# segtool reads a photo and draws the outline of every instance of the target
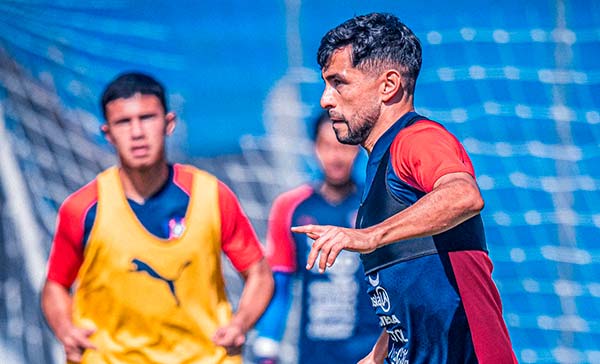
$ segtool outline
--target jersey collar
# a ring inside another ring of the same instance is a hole
[[[369,191],[379,164],[384,154],[388,150],[396,136],[417,113],[412,111],[405,114],[401,117],[387,130],[380,137],[375,144],[372,151],[369,156],[366,171],[366,182],[362,200],[364,201]]]

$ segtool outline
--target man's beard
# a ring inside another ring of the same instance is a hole
[[[374,112],[363,116],[358,114],[355,119],[362,119],[362,124],[357,124],[356,128],[352,128],[349,122],[345,119],[341,120],[346,124],[347,130],[346,135],[342,135],[338,130],[334,128],[335,133],[337,138],[340,143],[354,145],[358,145],[363,143],[369,135],[379,117],[379,112]]]

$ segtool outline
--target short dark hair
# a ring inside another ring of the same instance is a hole
[[[420,70],[422,62],[422,51],[420,41],[413,32],[394,15],[385,13],[371,13],[366,15],[357,16],[348,20],[327,32],[321,41],[317,56],[317,60],[322,70],[328,67],[332,55],[334,51],[347,46],[352,46],[352,62],[353,66],[362,70],[372,72],[382,72],[385,67],[394,66],[399,68],[409,85],[409,91],[413,92]]]
[[[106,118],[106,105],[110,102],[120,98],[128,98],[138,93],[145,95],[153,95],[157,97],[161,103],[166,113],[168,111],[167,106],[164,86],[154,78],[146,74],[138,72],[128,72],[119,75],[106,86],[101,98],[101,106],[104,117]]]
[[[331,121],[330,117],[327,111],[323,111],[319,113],[319,114],[314,120],[312,127],[313,127],[312,132],[312,139],[315,143],[316,142],[319,135],[321,126],[326,123],[330,123]]]

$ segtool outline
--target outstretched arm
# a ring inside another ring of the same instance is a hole
[[[216,345],[225,347],[229,355],[236,355],[241,353],[241,348],[245,341],[245,335],[253,326],[262,314],[267,306],[273,294],[274,284],[271,270],[265,258],[263,258],[250,266],[247,270],[241,272],[245,282],[237,310],[228,325],[219,328],[213,337],[213,341]]]
[[[45,284],[42,291],[42,309],[46,319],[50,327],[58,339],[63,345],[66,353],[67,359],[72,362],[80,362],[84,351],[87,349],[95,349],[95,347],[89,339],[89,337],[94,331],[93,329],[76,327],[72,321],[72,298],[67,288],[58,283],[48,280]]]
[[[433,190],[420,199],[416,203],[378,224],[364,229],[351,229],[332,226],[308,225],[292,228],[293,232],[305,233],[314,240],[307,262],[307,269],[311,269],[320,255],[318,264],[320,273],[333,264],[339,253],[342,249],[364,253],[370,252],[382,246],[401,240],[439,234],[463,222],[479,213],[483,207],[484,203],[477,185],[474,179],[469,173],[458,172],[442,176],[435,182]]]

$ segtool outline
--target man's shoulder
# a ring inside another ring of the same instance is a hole
[[[186,164],[173,164],[173,180],[175,184],[189,194],[191,192],[194,179],[196,178],[201,180],[201,182],[207,182],[209,181],[219,185],[220,188],[224,183],[211,173],[192,165]]]
[[[175,175],[181,175],[192,176],[195,174],[203,175],[205,176],[209,176],[213,178],[218,178],[209,172],[193,165],[187,164],[175,163],[174,165],[173,163],[173,168]]]
[[[66,214],[73,217],[77,216],[81,216],[98,202],[98,188],[97,177],[91,181],[68,196],[61,205],[59,212],[62,216]]]
[[[314,194],[314,187],[307,183],[301,185],[290,190],[284,192],[277,196],[273,202],[271,210],[271,215],[276,214],[283,214],[287,215],[291,211],[295,210],[298,206],[300,204]]]
[[[292,189],[286,191],[282,193],[275,199],[275,203],[287,204],[291,204],[295,202],[300,202],[306,199],[314,193],[315,191],[314,187],[310,183],[305,183]]]
[[[422,144],[423,140],[420,139],[435,139],[441,136],[453,136],[441,123],[428,119],[424,118],[419,120],[413,124],[399,131],[392,143],[394,148],[398,146],[398,145],[407,141],[411,143]]]
[[[411,125],[403,129],[398,133],[397,137],[401,135],[408,135],[424,131],[441,131],[448,132],[446,128],[439,122],[425,118],[422,118]]]

